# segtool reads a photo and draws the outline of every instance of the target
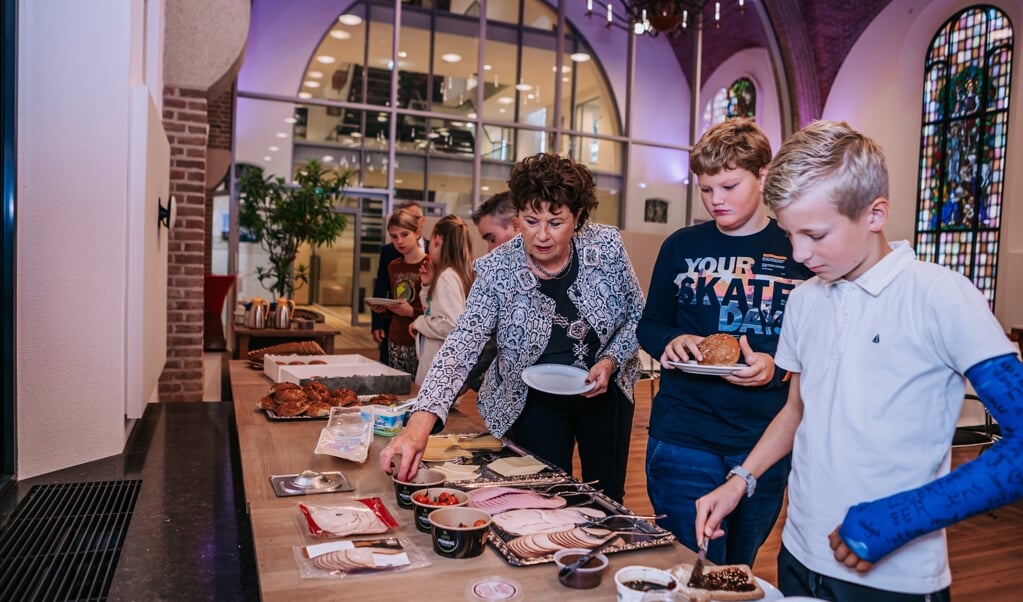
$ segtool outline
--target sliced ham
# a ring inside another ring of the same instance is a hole
[[[546,497],[535,492],[507,487],[490,487],[469,492],[469,506],[481,509],[493,514],[518,509],[541,508],[563,508],[566,504],[566,500],[558,496]]]

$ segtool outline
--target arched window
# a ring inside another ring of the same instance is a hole
[[[943,24],[933,39],[926,58],[915,245],[919,258],[955,269],[971,279],[985,295],[992,306],[994,302],[1000,235],[1000,223],[1006,158],[1013,31],[1007,16],[996,7],[974,6],[959,12]]]
[[[715,124],[720,123],[729,118],[740,116],[745,117],[756,118],[756,87],[748,77],[741,77],[733,82],[728,88],[720,88],[711,100],[705,107],[703,118],[703,132]]]

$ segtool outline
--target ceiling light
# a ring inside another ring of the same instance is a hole
[[[353,132],[349,135],[353,138],[359,138],[362,136],[361,132]]]
[[[336,58],[332,56],[326,55],[320,55],[316,57],[316,61],[325,64],[332,64],[336,62]]]
[[[484,64],[483,68],[485,71],[489,71],[492,70],[492,65],[486,64]]]
[[[563,82],[570,82],[570,77],[566,76],[563,76],[562,79]]]
[[[584,62],[588,61],[592,58],[588,53],[584,52],[578,52],[570,54],[570,59],[575,62]]]
[[[399,179],[395,179],[395,184],[399,184],[403,183],[403,180]]]
[[[317,88],[321,85],[319,82],[312,80],[307,80],[302,83],[306,87],[313,88]]]
[[[360,16],[353,14],[343,14],[338,17],[339,22],[345,25],[353,26],[360,25],[363,20]]]
[[[343,30],[333,30],[328,34],[333,38],[339,40],[346,40],[352,37],[351,33]]]
[[[508,111],[503,107],[499,109],[500,114],[501,113],[505,113]]]
[[[308,99],[312,98],[312,94],[308,92],[300,92],[298,95],[299,98],[304,99]]]
[[[499,97],[496,101],[500,104],[510,104],[514,103],[514,99],[510,97]]]
[[[477,114],[476,112],[470,112],[465,116],[469,119],[476,119],[478,115]]]
[[[269,151],[274,152],[279,151],[279,148],[280,147],[271,145],[268,148]]]
[[[441,60],[447,63],[456,63],[462,60],[462,56],[454,53],[446,53],[441,56]]]
[[[481,190],[485,192],[490,190],[490,187],[485,185],[481,187]]]
[[[398,53],[398,57],[401,58],[406,58],[408,55],[408,53],[404,51],[399,51]]]
[[[569,65],[563,65],[561,69],[562,73],[567,73],[571,72],[571,66]],[[556,66],[552,66],[552,72],[557,72],[557,68]]]
[[[648,186],[647,185],[645,182],[639,182],[638,185],[639,188],[644,189]]]
[[[378,115],[377,117],[377,121],[380,122],[387,122],[388,120],[387,116],[385,115]]]
[[[289,117],[284,119],[285,122],[291,124],[297,123],[297,119],[294,117]]]
[[[532,90],[533,86],[525,83],[520,83],[515,86],[516,90],[523,91],[527,91]]]
[[[321,79],[324,77],[324,73],[320,71],[315,70],[308,72],[308,76],[313,79]]]
[[[334,161],[334,156],[330,155],[325,155],[320,159],[325,163],[330,163]]]
[[[532,100],[533,100],[537,97],[534,96],[536,95],[531,93],[527,95],[527,99]]]
[[[705,6],[711,4],[706,0],[621,0],[625,14],[618,14],[610,2],[606,3],[606,28],[617,27],[637,35],[647,35],[654,37],[661,33],[676,36],[687,30],[692,15],[697,15],[698,23],[702,24],[702,15]],[[715,28],[720,27],[721,15],[721,2],[714,2],[714,18]],[[586,14],[589,19],[595,14],[599,17],[603,16],[603,11],[593,12],[593,0],[588,0]],[[739,13],[744,13],[745,0],[738,0]]]
[[[287,138],[288,136],[288,134],[283,132],[277,132],[276,135],[277,138]]]
[[[272,161],[272,157],[270,156],[264,156],[263,160],[268,162]]]

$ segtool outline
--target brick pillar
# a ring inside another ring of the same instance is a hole
[[[212,224],[214,190],[219,190],[229,171],[232,144],[233,120],[235,101],[235,81],[225,91],[209,102],[208,109],[209,134],[207,144],[208,149],[206,207],[206,219],[213,227],[207,228],[204,264],[206,273],[212,272],[212,260],[213,236],[220,237],[219,224]]]
[[[203,401],[203,375],[204,245],[206,233],[206,174],[208,126],[206,91],[183,88],[165,87],[163,123],[169,139],[171,151],[170,193],[176,198],[177,220],[170,232],[168,266],[168,321],[167,361],[159,382],[159,397],[161,401]]]

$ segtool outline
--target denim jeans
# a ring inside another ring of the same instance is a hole
[[[834,602],[951,602],[950,588],[927,594],[908,594],[881,590],[825,576],[811,571],[795,558],[783,545],[777,559],[779,588],[786,596],[806,596]]]
[[[735,455],[723,456],[704,450],[678,446],[650,437],[647,446],[646,469],[648,495],[656,512],[668,516],[657,523],[674,533],[680,543],[692,549],[697,549],[695,534],[696,500],[723,483],[730,469],[742,463],[748,452]],[[706,558],[717,564],[753,564],[758,550],[771,531],[780,513],[790,467],[790,457],[786,456],[759,477],[753,498],[743,498],[721,526],[726,536],[710,541]]]

